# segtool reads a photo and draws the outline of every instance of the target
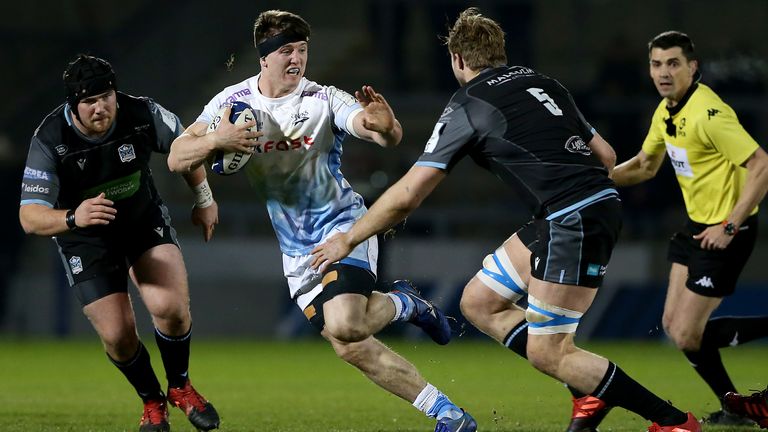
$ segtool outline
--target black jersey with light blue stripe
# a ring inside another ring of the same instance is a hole
[[[616,187],[597,158],[592,155],[588,144],[594,135],[594,130],[586,121],[576,106],[569,92],[558,82],[527,67],[515,66],[486,69],[454,94],[437,123],[422,155],[415,165],[434,167],[450,171],[464,156],[469,155],[478,165],[489,170],[514,188],[535,217],[545,217],[604,190]]]
[[[162,206],[162,201],[155,187],[149,164],[152,152],[168,153],[173,140],[181,134],[183,129],[178,117],[150,99],[142,97],[136,97],[116,92],[118,110],[111,130],[101,138],[91,139],[80,133],[74,125],[69,108],[66,104],[59,106],[44,119],[32,137],[21,187],[21,205],[38,204],[53,208],[74,209],[85,199],[94,197],[103,192],[107,199],[114,201],[118,214],[116,221],[108,226],[96,226],[78,230],[76,235],[100,235],[108,231],[124,229],[122,225],[133,223]]]

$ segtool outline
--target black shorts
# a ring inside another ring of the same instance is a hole
[[[107,295],[118,292],[127,292],[127,280],[128,268],[146,251],[156,246],[164,244],[174,244],[178,247],[175,231],[171,225],[164,206],[154,211],[141,222],[133,222],[129,225],[111,227],[101,231],[103,235],[80,234],[76,231],[66,233],[55,237],[70,286],[74,288],[76,295],[82,306],[86,305]]]
[[[529,251],[533,251],[536,246],[538,241],[535,222],[533,219],[525,224],[515,232],[519,239],[525,246]]]
[[[559,212],[545,219],[534,219],[538,242],[533,244],[531,259],[532,276],[540,280],[561,284],[596,288],[601,285],[613,249],[618,239],[622,225],[621,214],[621,203],[617,195],[611,195],[594,202],[565,213]]]
[[[305,315],[312,325],[320,331],[324,328],[324,317],[323,304],[338,295],[351,293],[363,295],[368,298],[375,289],[376,279],[372,272],[364,268],[346,264],[336,263],[328,266],[323,276],[323,290],[310,303],[304,310]]]
[[[670,240],[668,252],[668,261],[688,266],[687,288],[696,293],[708,297],[723,297],[733,294],[738,278],[751,254],[755,246],[758,232],[758,219],[756,214],[746,219],[733,239],[725,250],[705,250],[700,247],[700,240],[693,239],[693,235],[698,234],[709,226],[689,220],[682,230],[674,234]]]

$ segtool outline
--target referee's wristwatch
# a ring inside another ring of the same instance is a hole
[[[724,231],[726,235],[733,236],[737,234],[739,230],[737,226],[732,222],[726,220],[722,222],[723,228],[724,226]]]

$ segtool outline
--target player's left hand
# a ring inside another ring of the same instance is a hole
[[[395,116],[391,108],[383,96],[375,91],[372,86],[363,86],[361,90],[355,92],[355,96],[358,100],[364,109],[362,123],[365,128],[371,131],[384,134],[390,133],[395,128]]]
[[[734,236],[727,235],[721,225],[714,225],[708,227],[700,233],[693,236],[693,238],[700,241],[700,248],[707,250],[721,250],[726,248],[732,240]]]
[[[214,200],[212,205],[204,208],[200,208],[196,206],[193,206],[191,218],[193,225],[202,227],[204,241],[207,242],[212,238],[215,225],[219,223],[218,212],[218,206],[215,200]]]
[[[347,256],[351,252],[353,248],[347,238],[347,233],[338,233],[326,240],[326,242],[315,247],[311,252],[314,258],[311,263],[312,268],[323,272],[327,266]]]

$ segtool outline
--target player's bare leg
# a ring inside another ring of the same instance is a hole
[[[733,426],[754,424],[748,418],[729,411],[723,402],[724,394],[737,391],[727,372],[721,358],[718,347],[703,346],[704,334],[712,313],[721,304],[723,299],[719,297],[706,297],[687,289],[688,267],[677,263],[672,263],[662,323],[666,334],[685,355],[696,371],[710,387],[720,401],[721,409],[708,414],[704,421],[709,423]]]
[[[343,360],[359,369],[367,378],[389,392],[407,401],[429,416],[437,419],[440,430],[470,432],[476,430],[476,424],[473,418],[450,401],[448,397],[426,381],[412,364],[379,341],[372,335],[391,323],[396,315],[396,308],[388,295],[374,292],[368,297],[358,294],[339,294],[323,304],[323,312],[325,325],[321,333],[331,344],[338,356]]]
[[[325,323],[325,328],[336,340],[352,342],[364,340],[368,337],[377,333],[390,324],[395,313],[395,307],[391,300],[384,294],[377,292],[372,292],[370,296],[366,297],[360,294],[339,294],[323,304]]]
[[[659,431],[685,430],[695,432],[700,430],[699,424],[691,414],[684,413],[658,397],[628,376],[615,364],[602,357],[574,346],[573,337],[581,317],[592,305],[597,289],[553,283],[531,278],[529,286],[529,306],[526,317],[529,323],[528,358],[532,365],[540,371],[553,377],[584,393],[598,397],[610,406],[620,406],[653,421],[652,428]]]
[[[163,244],[149,249],[132,266],[130,274],[141,294],[144,302],[152,317],[155,328],[155,338],[161,353],[168,381],[168,401],[183,411],[191,423],[200,430],[210,430],[218,427],[221,419],[212,404],[208,401],[192,386],[188,373],[191,332],[191,317],[189,303],[189,293],[186,270],[180,250],[174,244]]]

